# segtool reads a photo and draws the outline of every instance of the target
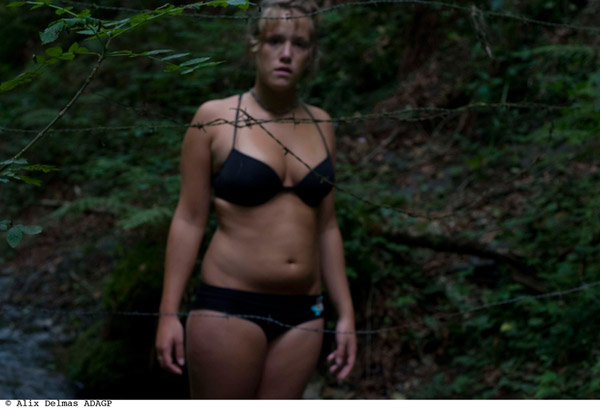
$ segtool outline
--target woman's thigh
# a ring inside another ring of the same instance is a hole
[[[263,369],[267,348],[267,342],[264,333],[257,324],[243,319],[232,317],[225,318],[200,316],[195,314],[219,315],[220,313],[208,310],[194,310],[188,317],[186,325],[186,358],[190,382],[190,390],[192,398],[216,399],[220,398],[237,399],[251,398],[255,396]]]
[[[308,329],[317,330],[317,332],[298,329],[291,329],[270,343],[266,353],[264,368],[256,397],[263,399],[295,399],[300,398],[316,366],[320,353],[322,342],[323,319],[317,319],[300,324],[299,326]]]

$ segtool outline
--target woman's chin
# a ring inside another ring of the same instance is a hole
[[[270,88],[274,91],[279,92],[283,92],[292,90],[296,88],[297,83],[296,81],[286,80],[276,80],[278,81],[273,81],[268,84]]]

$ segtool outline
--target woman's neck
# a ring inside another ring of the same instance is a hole
[[[287,113],[293,110],[298,104],[298,100],[295,88],[292,88],[288,90],[280,91],[275,91],[264,86],[257,80],[251,91],[258,104],[265,110],[274,114],[279,115]]]

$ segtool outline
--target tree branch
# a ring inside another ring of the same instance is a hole
[[[435,251],[462,254],[468,254],[497,261],[501,263],[509,265],[513,269],[512,278],[516,281],[539,292],[545,291],[545,284],[536,277],[535,270],[521,257],[507,250],[506,251],[493,248],[482,243],[472,240],[441,236],[424,234],[420,235],[404,232],[384,230],[372,233],[385,238],[387,240],[413,247],[421,247],[428,248]]]
[[[50,122],[47,126],[43,129],[19,152],[10,159],[5,165],[0,168],[0,173],[6,169],[15,161],[19,158],[35,144],[45,136],[46,136],[49,130],[59,121],[78,99],[94,77],[106,55],[106,46],[88,76],[76,93],[66,105],[62,109]]]

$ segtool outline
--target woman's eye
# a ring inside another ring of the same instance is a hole
[[[272,37],[267,40],[267,43],[270,45],[278,45],[282,43],[282,41],[281,39],[276,37]]]
[[[309,45],[307,42],[301,41],[296,41],[298,42],[294,42],[294,45],[299,48],[302,49],[306,49],[310,46]]]

